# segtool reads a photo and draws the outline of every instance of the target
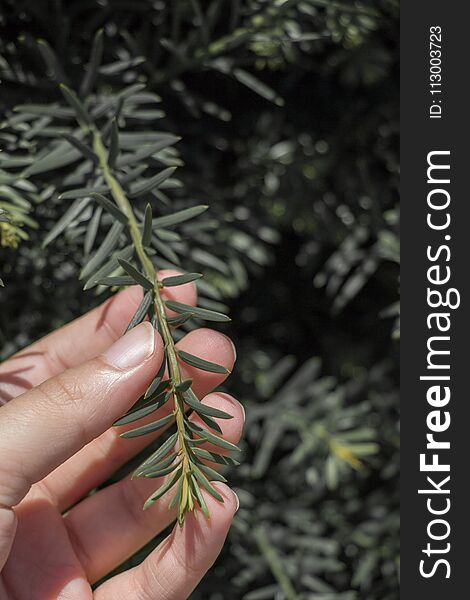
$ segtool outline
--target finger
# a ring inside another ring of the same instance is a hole
[[[171,495],[166,496],[150,509],[145,511],[141,508],[149,495],[162,484],[163,479],[133,479],[127,478],[85,499],[71,510],[64,518],[65,523],[77,553],[90,581],[96,581],[152,539],[157,533],[165,528],[175,517],[175,512],[167,510]],[[204,403],[234,415],[230,420],[217,420],[222,429],[224,438],[236,444],[240,438],[244,421],[244,413],[240,403],[227,394],[214,393],[204,398]]]
[[[69,370],[45,382],[36,388],[18,397],[0,409],[0,430],[2,434],[0,442],[0,508],[0,531],[4,524],[9,533],[3,543],[5,549],[14,532],[15,522],[9,509],[19,503],[32,485],[94,438],[99,435],[141,395],[148,385],[163,359],[163,342],[149,323],[143,323],[118,340],[106,353],[80,366]]]
[[[87,493],[107,478],[118,468],[138,453],[161,433],[161,431],[152,435],[129,439],[119,438],[122,428],[112,428],[93,441],[47,477],[43,485],[48,497],[63,511],[74,504]],[[213,330],[204,328],[190,332],[178,343],[178,347],[211,362],[217,362],[231,372],[236,357],[233,344],[229,338],[222,334]],[[185,365],[184,370],[185,377],[192,377],[194,392],[201,398],[218,386],[226,379],[227,375],[207,373]],[[148,421],[155,421],[168,414],[173,407],[171,402],[149,417]],[[132,428],[134,424],[126,429]]]
[[[0,366],[0,404],[8,401],[27,390],[60,373],[64,370],[82,363],[95,357],[106,350],[110,345],[122,335],[142,299],[142,288],[133,286],[114,296],[100,306],[45,337],[14,356]],[[197,300],[196,287],[192,282],[178,287],[162,289],[162,297],[195,306]],[[179,274],[179,272],[165,269],[157,274],[158,279]]]
[[[215,485],[224,498],[224,503],[219,502],[204,492],[205,500],[210,511],[210,518],[205,518],[201,512],[188,514],[183,527],[175,526],[171,535],[158,546],[142,564],[107,581],[96,590],[95,595],[96,600],[126,600],[130,598],[137,600],[181,600],[187,598],[214,562],[221,550],[234,515],[238,507],[238,499],[232,490],[222,483],[216,483]]]

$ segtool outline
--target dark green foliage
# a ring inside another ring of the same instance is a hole
[[[111,160],[126,172],[125,184],[136,193],[143,186],[145,195],[135,197],[144,236],[147,201],[152,207],[154,261],[163,269],[181,262],[190,273],[205,273],[197,282],[200,308],[220,315],[229,306],[233,322],[222,326],[236,341],[239,361],[227,388],[248,408],[241,466],[228,472],[242,503],[221,558],[193,595],[195,600],[296,598],[322,600],[394,600],[398,598],[398,472],[397,277],[398,273],[397,142],[398,127],[397,72],[398,7],[395,0],[353,2],[233,0],[152,2],[135,0],[110,9],[92,0],[62,4],[39,0],[4,0],[0,25],[1,112],[7,121],[1,130],[0,203],[14,197],[40,228],[19,219],[18,226],[28,237],[16,250],[3,248],[0,272],[3,279],[1,322],[4,356],[96,304],[103,285],[126,285],[106,268],[77,283],[79,271],[96,256],[95,249],[103,245],[113,220],[106,205],[82,190],[86,172],[66,175],[88,160],[80,129],[70,131],[74,114],[56,88],[63,81],[85,99],[95,87],[105,96],[115,95],[100,108],[85,106],[95,120],[112,111],[127,127],[116,136],[109,118],[109,141],[120,153]],[[181,335],[192,327],[193,307],[179,306],[173,325]],[[144,410],[166,398],[157,381],[148,399],[132,410]],[[5,174],[23,170],[42,185],[31,188]],[[148,467],[150,474],[173,467],[156,454]],[[115,268],[132,257],[124,251],[113,259]],[[157,173],[170,174],[161,187],[153,189]],[[52,140],[59,140],[54,154],[40,154]],[[58,184],[65,184],[68,196],[56,197]],[[57,176],[50,173],[50,164],[60,164]],[[27,156],[32,149],[38,156],[32,163]],[[183,164],[175,175],[167,170]],[[142,559],[148,549],[127,563]],[[209,435],[218,434],[205,422]]]

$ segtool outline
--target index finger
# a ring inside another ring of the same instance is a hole
[[[142,287],[133,286],[120,292],[96,308],[52,333],[15,355],[0,366],[0,405],[65,370],[94,358],[103,352],[124,333],[126,327],[142,299]],[[163,289],[164,298],[192,305],[196,305],[197,295],[194,284],[190,283],[176,287]],[[180,274],[172,270],[164,270],[157,273],[158,279]]]

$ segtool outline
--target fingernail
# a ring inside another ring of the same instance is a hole
[[[237,351],[234,343],[229,337],[233,350],[234,358],[234,362],[236,362],[237,358]]]
[[[241,402],[239,402],[243,416],[243,420],[245,423],[246,419],[246,413],[245,408]]]
[[[240,502],[238,496],[235,491],[226,484],[222,482],[216,482],[212,484],[215,487],[222,493],[222,495],[226,497],[232,494],[235,500],[236,506],[235,512],[237,512],[239,508],[240,504]]]
[[[104,354],[105,360],[110,364],[121,369],[131,369],[138,366],[153,354],[155,345],[155,331],[150,323],[146,322],[133,328],[111,346]]]
[[[237,359],[237,351],[234,343],[228,335],[222,334],[229,342],[231,344],[233,352],[234,360],[235,363]]]
[[[245,408],[241,402],[231,396],[227,395],[231,401],[235,404],[239,406],[242,413],[243,421],[244,423],[246,420],[246,413]]]
[[[242,413],[243,418],[243,422],[247,421],[246,420],[246,413],[245,408],[242,403],[232,396],[231,396],[228,394],[225,396],[235,404],[239,406]]]
[[[234,490],[231,491],[233,492],[236,501],[236,505],[235,514],[239,509],[240,505],[240,501],[238,496]]]
[[[246,419],[246,413],[245,408],[242,403],[235,398],[231,395],[227,393],[223,392],[216,392],[213,394],[215,394],[221,398],[226,400],[230,402],[230,403],[234,405],[235,411],[237,406],[239,407],[242,413],[243,420],[245,423]],[[227,412],[231,414],[233,413],[229,410]]]

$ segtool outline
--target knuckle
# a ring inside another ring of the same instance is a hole
[[[57,390],[64,402],[72,406],[78,406],[83,397],[83,389],[77,377],[69,373],[66,375],[58,375],[56,379]]]
[[[41,404],[49,407],[52,413],[66,417],[63,423],[69,423],[73,420],[73,426],[75,430],[79,430],[79,436],[83,443],[88,442],[88,436],[86,422],[86,415],[82,415],[83,409],[83,403],[84,391],[77,377],[66,374],[61,374],[39,386],[35,391],[41,396]]]

